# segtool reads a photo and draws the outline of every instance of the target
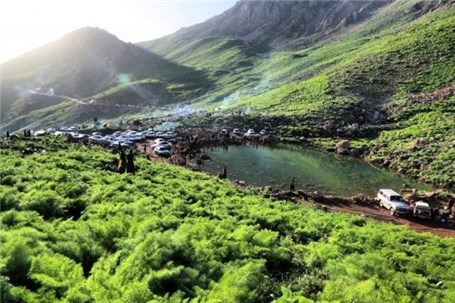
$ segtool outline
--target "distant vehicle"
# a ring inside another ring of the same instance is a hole
[[[228,130],[226,129],[221,129],[220,132],[221,135],[228,135]]]
[[[163,136],[163,138],[167,139],[171,139],[177,136],[177,134],[170,131],[166,132]]]
[[[57,131],[53,132],[53,135],[56,136],[64,136],[68,133],[67,132],[61,131]]]
[[[400,194],[390,189],[380,189],[377,195],[377,198],[379,201],[380,206],[385,208],[389,210],[392,215],[406,215],[410,213],[411,209],[409,205],[404,201]]]
[[[87,135],[85,134],[76,133],[72,133],[70,134],[74,137],[72,138],[78,139],[82,139],[87,137]]]
[[[244,135],[244,137],[250,138],[259,137],[259,134],[255,133],[254,129],[248,129],[248,130]]]
[[[167,141],[166,140],[162,138],[158,138],[154,140],[154,143],[163,142]]]
[[[46,130],[41,129],[41,130],[34,131],[34,136],[43,136],[47,134],[49,132],[44,131]]]
[[[94,136],[98,136],[97,135],[101,136],[102,134],[99,132],[94,132],[90,135]]]
[[[425,202],[419,201],[415,203],[413,210],[413,216],[422,219],[431,219],[432,214],[431,213],[431,208],[429,204]]]
[[[244,135],[243,134],[238,128],[236,128],[233,130],[233,134],[240,136]]]
[[[78,127],[74,126],[72,126],[68,128],[68,131],[72,132],[76,132],[78,129]]]
[[[54,128],[49,128],[45,131],[50,134],[55,132],[57,130]]]
[[[156,135],[157,138],[163,138],[164,137],[164,133],[162,132],[157,132]]]
[[[151,147],[152,148],[162,147],[168,149],[169,151],[172,147],[172,144],[166,141],[160,141],[160,142],[152,144]]]
[[[119,146],[119,143],[122,148],[128,148],[134,145],[134,142],[130,141],[114,141],[110,143],[110,147],[114,147],[115,148]]]
[[[137,133],[133,133],[128,135],[129,139],[129,140],[137,142],[138,141],[139,141],[143,140],[141,135]]]
[[[155,138],[156,134],[154,131],[145,131],[144,133],[146,138],[152,139]]]
[[[154,149],[155,154],[156,154],[162,157],[170,157],[170,153],[169,149],[168,149],[164,146],[159,146],[155,148]]]
[[[113,133],[112,136],[117,137],[123,134],[122,133],[121,131],[117,131]]]
[[[268,132],[267,131],[263,129],[263,131],[262,129],[259,133],[259,135],[263,136],[268,134]]]

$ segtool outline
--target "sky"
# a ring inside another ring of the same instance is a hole
[[[209,18],[216,15],[233,6],[236,0],[0,0],[0,62],[5,62],[35,48],[59,39],[68,33],[82,27],[90,26],[103,28],[125,42],[137,42],[155,39],[174,32],[181,28],[205,21]]]

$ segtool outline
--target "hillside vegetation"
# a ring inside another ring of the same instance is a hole
[[[239,40],[235,47],[217,48],[220,62],[215,55],[206,61],[197,53],[206,51],[205,44],[195,44],[189,39],[179,41],[167,58],[206,72],[212,77],[216,89],[196,100],[194,106],[213,112],[216,118],[211,120],[219,125],[226,123],[233,127],[239,127],[238,118],[218,118],[223,113],[241,112],[251,114],[251,120],[239,126],[261,128],[266,127],[278,129],[282,136],[324,138],[368,139],[367,144],[373,149],[369,157],[375,162],[439,185],[454,188],[455,181],[453,165],[454,120],[453,101],[455,78],[455,9],[452,1],[396,1],[381,8],[366,21],[341,30],[329,38],[307,48],[300,38],[265,54]],[[163,55],[167,53],[166,41],[174,41],[174,37],[140,45]],[[414,148],[408,148],[414,140],[431,142],[431,148],[424,148],[419,152]],[[193,52],[179,52],[190,45]],[[250,63],[239,68],[241,61]],[[235,54],[227,59],[223,54]],[[204,117],[201,121],[212,122]],[[259,113],[262,118],[255,118]]]
[[[380,223],[362,217],[322,211],[281,201],[273,201],[248,191],[237,189],[229,182],[174,166],[152,162],[139,156],[136,162],[139,168],[136,175],[115,173],[106,169],[117,156],[100,149],[66,144],[57,137],[15,142],[1,141],[0,186],[1,211],[0,216],[0,262],[2,302],[326,302],[424,302],[451,303],[455,295],[455,241],[426,234],[418,234],[403,227]],[[38,148],[40,153],[22,157],[18,151],[25,146]]]

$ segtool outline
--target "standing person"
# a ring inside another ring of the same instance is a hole
[[[146,155],[147,151],[147,144],[144,144],[144,152]]]
[[[226,179],[227,177],[227,168],[225,165],[224,167],[220,173],[219,174],[219,178],[222,179]]]
[[[130,173],[135,174],[134,156],[133,151],[131,148],[130,151],[128,155],[127,156],[127,164],[126,169],[127,173]]]
[[[6,132],[6,138],[9,138],[10,137],[10,133],[8,129]]]
[[[295,177],[293,177],[290,187],[290,191],[294,191],[295,189]]]
[[[126,168],[127,163],[127,159],[125,154],[124,151],[121,151],[120,158],[118,164],[118,172],[120,173],[124,173]]]

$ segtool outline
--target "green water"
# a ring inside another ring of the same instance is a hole
[[[225,165],[227,169],[227,177],[232,180],[236,179],[246,181],[248,185],[261,186],[270,186],[281,189],[289,189],[292,177],[295,177],[295,189],[316,190],[325,194],[335,194],[343,196],[349,196],[361,193],[368,195],[375,195],[380,188],[390,188],[398,191],[404,188],[416,188],[424,190],[431,190],[431,186],[417,182],[405,176],[367,164],[356,158],[338,155],[310,148],[303,148],[296,146],[282,145],[275,147],[242,145],[240,146],[230,146],[226,149],[221,148],[211,149],[206,147],[205,152],[211,157],[211,161],[205,161],[204,170],[217,174]]]

